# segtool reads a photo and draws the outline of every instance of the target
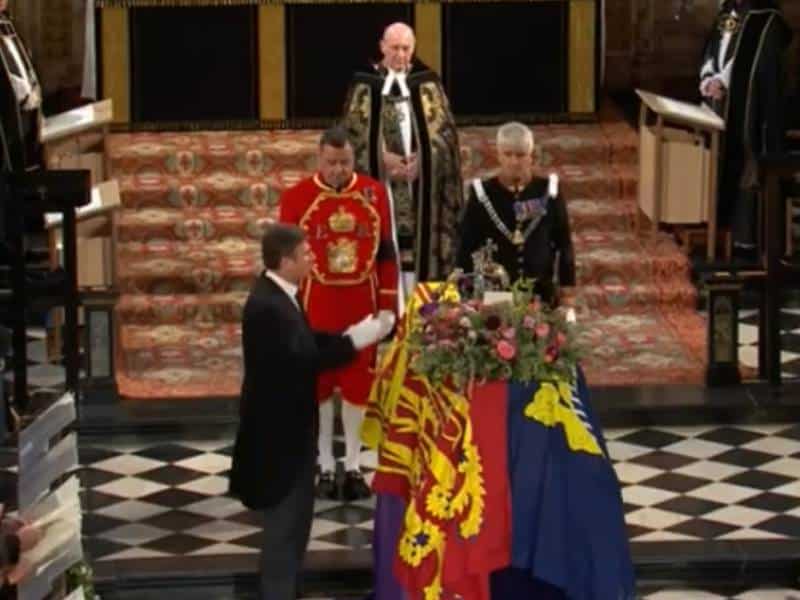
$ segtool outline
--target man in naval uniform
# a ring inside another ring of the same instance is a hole
[[[320,140],[318,172],[285,192],[280,199],[280,220],[298,225],[305,231],[313,256],[311,274],[301,287],[300,299],[312,329],[332,333],[341,333],[356,323],[366,314],[376,314],[393,324],[397,303],[397,255],[393,237],[389,202],[383,185],[370,177],[354,173],[353,149],[343,128],[335,127],[324,132]],[[316,491],[321,497],[351,500],[367,497],[370,493],[360,471],[360,433],[364,411],[374,376],[376,349],[372,346],[359,352],[356,360],[344,367],[323,373],[318,380],[319,422],[319,458],[320,476]],[[333,447],[334,405],[332,396],[337,390],[342,398],[342,420],[345,437],[345,478],[340,490],[336,483]]]
[[[544,302],[555,305],[561,300],[565,304],[572,304],[575,281],[575,260],[566,205],[559,192],[558,177],[553,173],[547,179],[533,176],[534,139],[531,130],[521,123],[511,122],[500,127],[497,134],[497,150],[500,167],[497,176],[484,180],[475,179],[470,186],[469,197],[460,229],[461,241],[458,252],[458,266],[468,273],[474,271],[472,254],[491,241],[496,250],[494,260],[505,268],[512,282],[522,277],[535,279],[534,290]],[[553,278],[557,272],[560,292]]]
[[[764,153],[779,152],[783,144],[785,112],[785,90],[784,55],[792,34],[774,0],[726,0],[722,3],[717,20],[706,45],[700,73],[700,91],[705,101],[715,109],[725,121],[726,127],[720,159],[717,208],[719,223],[731,226],[735,258],[749,262],[757,258],[758,235],[757,230],[757,158]]]
[[[401,291],[408,298],[416,281],[444,280],[454,266],[457,222],[463,201],[458,136],[450,106],[438,75],[414,57],[415,41],[413,30],[402,22],[387,27],[380,43],[383,60],[356,73],[349,89],[345,106],[345,121],[355,152],[357,170],[386,183],[393,211],[403,279]]]

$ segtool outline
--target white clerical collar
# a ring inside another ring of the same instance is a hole
[[[398,85],[400,90],[401,96],[405,98],[410,97],[410,92],[406,82],[407,74],[406,72],[398,71],[394,71],[391,69],[387,69],[388,72],[385,79],[381,95],[386,96],[390,95],[391,89],[395,81]]]
[[[295,305],[299,308],[299,305],[296,297],[298,290],[298,286],[286,280],[273,271],[269,270],[266,270],[264,275],[276,283],[289,297]]]

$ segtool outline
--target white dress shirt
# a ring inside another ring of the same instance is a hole
[[[400,71],[394,71],[390,69],[385,79],[381,95],[386,96],[390,95],[392,86],[396,82],[399,87],[402,100],[394,103],[400,114],[400,124],[401,135],[406,157],[411,154],[412,131],[411,124],[410,91],[406,83],[407,73]]]
[[[298,286],[284,279],[274,272],[270,270],[266,270],[265,276],[275,282],[289,297],[295,306],[300,310],[301,309],[296,296],[298,291]]]

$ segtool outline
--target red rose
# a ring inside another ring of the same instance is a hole
[[[544,362],[547,363],[551,363],[555,361],[558,357],[558,350],[552,345],[547,347],[545,351]]]

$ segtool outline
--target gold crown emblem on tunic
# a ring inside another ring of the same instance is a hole
[[[335,243],[332,242],[327,245],[327,259],[329,272],[333,274],[347,274],[356,272],[357,262],[357,245],[356,241],[345,238],[338,238]]]
[[[330,215],[328,219],[328,224],[331,230],[336,233],[348,233],[354,231],[356,227],[356,219],[354,215],[346,210],[343,206],[339,206],[338,210]]]

